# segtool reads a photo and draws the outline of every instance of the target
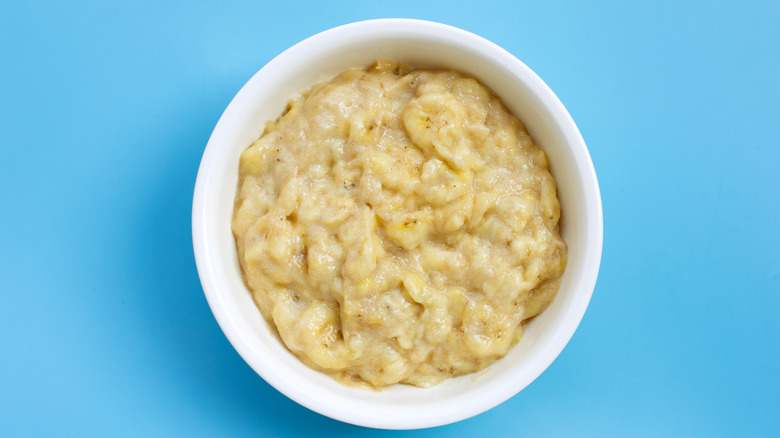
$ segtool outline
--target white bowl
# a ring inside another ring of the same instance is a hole
[[[596,281],[601,255],[603,230],[601,200],[596,176],[586,145],[568,112],[547,85],[517,58],[491,42],[458,28],[419,20],[389,19],[359,22],[338,27],[313,36],[283,52],[255,74],[233,99],[216,126],[204,153],[198,173],[193,202],[193,244],[198,271],[207,300],[222,330],[243,359],[266,381],[298,404],[335,419],[363,426],[392,429],[422,428],[447,424],[474,416],[499,404],[521,391],[549,366],[569,341],[585,312]],[[261,315],[243,282],[231,228],[233,201],[237,186],[239,154],[259,137],[266,121],[276,119],[292,96],[351,67],[366,66],[379,57],[416,66],[454,69],[475,77],[499,95],[507,107],[526,124],[535,141],[548,153],[552,171],[558,182],[563,215],[562,235],[568,246],[568,262],[558,295],[549,308],[527,325],[523,339],[506,356],[481,373],[455,378],[427,389],[398,384],[381,392],[345,387],[329,377],[305,366],[282,345]]]

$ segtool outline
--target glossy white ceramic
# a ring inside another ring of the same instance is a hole
[[[523,63],[502,48],[478,36],[450,26],[417,20],[387,19],[353,23],[320,33],[283,52],[254,75],[233,99],[216,126],[204,152],[195,187],[192,222],[195,257],[204,292],[221,329],[244,360],[267,382],[304,407],[342,421],[375,428],[402,429],[431,427],[465,419],[488,410],[518,393],[536,378],[552,363],[573,335],[587,307],[595,285],[601,257],[603,230],[601,200],[596,175],[586,146],[570,115],[547,85]],[[230,224],[237,182],[239,154],[259,137],[266,121],[278,118],[290,97],[349,68],[368,65],[377,58],[387,58],[420,67],[455,69],[479,79],[501,97],[508,108],[524,121],[535,140],[548,153],[553,174],[558,182],[563,215],[562,234],[569,247],[568,263],[558,295],[551,307],[527,325],[524,337],[507,355],[482,373],[456,378],[426,389],[400,385],[378,392],[345,387],[325,375],[308,368],[285,348],[260,314],[242,280]]]

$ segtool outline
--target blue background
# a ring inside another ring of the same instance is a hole
[[[520,394],[487,413],[453,425],[407,433],[413,436],[780,436],[780,220],[780,4],[776,2],[490,2],[328,2],[306,5],[296,2],[142,2],[4,2],[0,10],[0,424],[1,436],[308,436],[392,436],[400,432],[371,430],[340,423],[302,408],[268,386],[235,353],[211,315],[198,280],[191,245],[191,199],[200,157],[219,116],[245,81],[274,56],[300,40],[330,27],[364,19],[400,16],[440,21],[477,33],[506,48],[536,71],[566,104],[588,144],[600,182],[604,205],[605,237],[601,273],[588,312],[567,348],[544,374]]]

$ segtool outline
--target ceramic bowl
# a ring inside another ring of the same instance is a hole
[[[253,76],[234,98],[216,125],[202,158],[195,187],[192,223],[194,251],[202,286],[215,318],[238,353],[264,380],[291,399],[312,410],[341,421],[375,428],[408,429],[438,426],[472,417],[510,399],[537,378],[555,359],[573,335],[587,307],[595,285],[601,257],[603,231],[600,192],[589,152],[572,118],[550,88],[522,62],[502,48],[474,34],[446,25],[418,20],[388,19],[353,23],[322,32],[284,51]],[[568,246],[568,262],[558,295],[547,310],[527,324],[523,339],[503,358],[479,374],[454,378],[427,389],[398,384],[380,392],[343,386],[331,378],[307,367],[285,348],[259,312],[242,279],[231,224],[240,153],[261,135],[265,122],[277,118],[294,95],[351,67],[367,66],[380,57],[422,68],[454,69],[481,81],[501,97],[507,108],[522,120],[537,143],[548,153],[552,173],[557,180],[562,211],[562,235]]]

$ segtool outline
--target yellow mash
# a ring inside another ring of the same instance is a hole
[[[479,371],[503,356],[522,336],[524,322],[544,310],[555,296],[566,262],[567,247],[559,235],[560,206],[545,153],[533,143],[522,122],[508,112],[499,98],[477,81],[451,71],[423,71],[387,61],[378,61],[369,69],[352,69],[295,97],[279,120],[268,123],[261,138],[241,154],[238,189],[232,225],[244,278],[262,314],[275,328],[287,348],[309,366],[346,383],[381,387],[398,382],[426,387],[451,377]]]

